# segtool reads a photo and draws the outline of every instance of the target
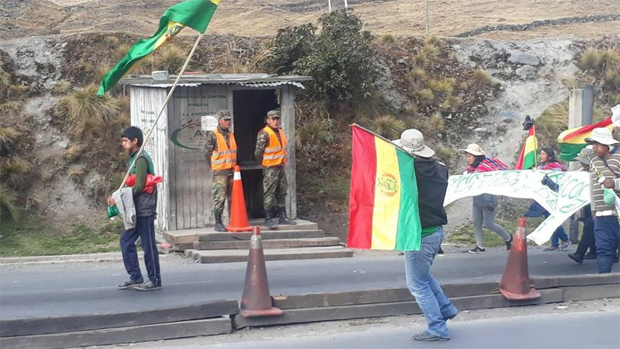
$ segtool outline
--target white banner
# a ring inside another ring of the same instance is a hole
[[[527,237],[540,246],[549,240],[555,230],[574,213],[590,202],[589,179],[589,173],[580,171],[572,172],[530,170],[510,170],[450,176],[444,206],[464,197],[475,196],[483,194],[489,194],[535,200],[549,212],[550,216]],[[559,191],[556,193],[541,183],[545,174],[559,186]]]

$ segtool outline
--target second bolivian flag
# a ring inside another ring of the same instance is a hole
[[[390,142],[354,124],[352,128],[353,136],[352,152],[353,158],[351,177],[349,233],[347,246],[352,248],[409,251],[419,250],[421,243],[421,228],[418,204],[418,192],[415,174],[413,157]]]
[[[124,58],[115,65],[103,78],[98,91],[98,95],[102,95],[109,90],[128,72],[142,59],[153,52],[175,36],[186,26],[196,30],[201,33],[204,33],[220,1],[221,0],[187,0],[172,7],[165,11],[160,19],[158,31],[151,38],[140,40],[133,45]]]
[[[566,161],[574,161],[577,156],[581,151],[581,150],[587,146],[585,139],[591,136],[592,130],[596,128],[601,128],[605,127],[609,128],[613,131],[616,126],[613,122],[611,117],[595,124],[569,129],[561,133],[558,137],[558,143],[561,151],[560,154],[560,159]]]

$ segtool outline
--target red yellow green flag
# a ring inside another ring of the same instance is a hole
[[[537,151],[538,145],[536,136],[535,131],[535,125],[532,125],[530,128],[524,145],[519,156],[515,169],[519,170],[526,169],[530,169],[535,167],[537,162]]]
[[[145,57],[164,45],[181,31],[186,26],[202,33],[204,33],[220,1],[221,0],[187,0],[172,7],[165,11],[160,19],[158,31],[151,38],[140,40],[133,45],[125,56],[103,77],[98,91],[98,95],[102,95],[118,83],[118,81]]]
[[[349,232],[347,245],[352,248],[409,251],[420,250],[422,230],[419,215],[418,200],[418,191],[415,174],[413,157],[387,140],[354,124],[352,128],[353,134],[352,151],[353,159],[351,176]]]
[[[615,127],[611,118],[608,118],[596,124],[569,129],[561,133],[558,137],[558,141],[560,149],[560,159],[566,161],[574,161],[583,148],[587,146],[585,139],[590,137],[593,129],[598,128],[606,127],[613,131]]]

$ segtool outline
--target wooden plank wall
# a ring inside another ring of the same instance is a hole
[[[153,160],[155,172],[163,177],[163,183],[158,186],[158,217],[155,223],[157,229],[163,231],[169,229],[168,223],[169,187],[170,182],[168,174],[169,170],[168,151],[168,135],[167,120],[168,114],[165,109],[159,120],[157,127],[148,143],[145,149],[149,153]],[[154,122],[158,112],[162,105],[168,92],[166,88],[149,88],[136,86],[132,86],[130,90],[131,112],[131,124],[140,127],[143,131],[145,137]]]
[[[221,85],[203,85],[199,87],[177,87],[172,100],[168,105],[169,121],[169,131],[171,136],[177,131],[177,144],[170,140],[169,146],[170,174],[170,186],[169,229],[176,230],[198,228],[213,224],[211,191],[212,175],[204,154],[204,147],[207,132],[201,131],[200,116],[214,114],[219,110],[228,108],[228,87]]]
[[[288,85],[284,85],[281,90],[281,121],[283,130],[288,141],[286,149],[288,156],[288,162],[285,169],[288,182],[288,188],[286,205],[290,217],[293,219],[297,219],[296,204],[296,165],[295,142],[295,110],[294,89]]]

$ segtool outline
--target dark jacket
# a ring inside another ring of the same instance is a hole
[[[429,158],[419,158],[415,157],[415,169],[418,192],[418,203],[422,228],[426,228],[443,225],[447,224],[447,215],[443,205],[448,185],[448,170],[444,165],[433,159]]]
[[[134,193],[133,198],[137,217],[144,217],[155,216],[157,212],[157,186],[152,193],[141,192],[139,193]],[[143,152],[135,162],[143,161],[147,161],[148,165],[148,174],[155,175],[152,162],[147,152]],[[132,171],[135,175],[137,165],[133,167]]]

